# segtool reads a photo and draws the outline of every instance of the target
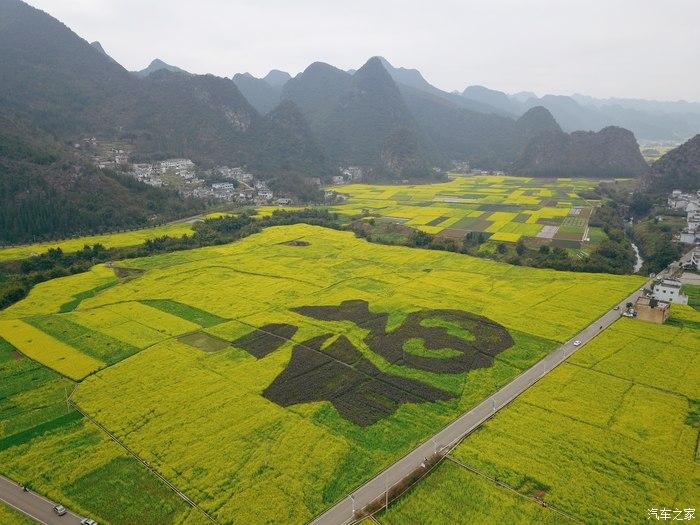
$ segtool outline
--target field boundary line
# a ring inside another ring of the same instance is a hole
[[[166,478],[137,454],[121,441],[109,430],[90,415],[83,411],[71,398],[78,385],[77,385],[66,400],[71,406],[105,433],[112,440],[138,461],[157,477],[191,507],[197,509],[209,519],[212,523],[219,524],[216,520],[183,492],[176,487],[173,483]]]
[[[542,506],[550,509],[575,522],[585,523],[583,520],[575,516],[571,515],[552,504],[538,498],[524,494],[507,484],[497,478],[494,478],[475,468],[462,462],[450,454],[447,454],[443,457],[460,467],[474,474],[490,481],[494,483],[498,486],[523,498],[529,500]]]

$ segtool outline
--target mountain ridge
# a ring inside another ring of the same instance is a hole
[[[158,71],[165,70],[172,72],[187,74],[189,75],[190,73],[178,67],[170,65],[158,58],[152,60],[150,64],[145,68],[141,70],[132,72],[133,74],[141,78],[149,76],[149,75]]]
[[[577,131],[569,134],[551,129],[537,136],[527,144],[522,154],[513,165],[514,174],[543,177],[579,177],[602,178],[636,178],[646,173],[649,168],[641,155],[634,135],[628,130],[619,127],[609,126],[597,132],[587,131]]]
[[[648,174],[643,177],[641,181],[642,188],[653,193],[666,193],[678,189],[685,191],[697,191],[700,187],[700,133],[664,155],[654,162]]]
[[[597,131],[609,126],[617,126],[629,129],[640,139],[653,141],[686,139],[700,131],[700,103],[680,101],[661,101],[617,98],[599,99],[578,94],[572,96],[547,94],[540,97],[531,92],[522,92],[511,95],[481,86],[469,86],[463,91],[462,96],[477,101],[490,104],[504,111],[519,115],[536,106],[546,107],[553,115],[565,131],[588,130]]]
[[[264,115],[277,106],[281,102],[282,86],[274,86],[270,84],[264,79],[257,78],[249,73],[237,73],[232,78],[233,81],[244,96],[259,113]]]
[[[140,77],[130,73],[103,53],[48,15],[15,0],[6,0],[1,10],[14,23],[0,31],[0,42],[16,51],[0,68],[0,73],[11,79],[0,93],[0,107],[64,140],[74,140],[87,134],[128,140],[136,148],[134,158],[148,160],[185,156],[206,167],[215,164],[245,165],[265,171],[267,177],[288,176],[292,158],[307,178],[328,174],[328,165],[360,165],[389,178],[435,177],[433,168],[446,169],[452,161],[468,161],[478,168],[510,170],[534,138],[547,130],[561,142],[585,143],[585,139],[564,139],[553,116],[540,110],[525,113],[519,120],[513,114],[459,94],[445,92],[431,85],[418,70],[393,67],[384,57],[372,57],[353,74],[318,61],[294,77],[275,69],[261,79],[246,73],[226,79],[212,75],[192,75],[156,59],[149,66],[152,70]],[[481,87],[467,91],[498,105],[504,96]],[[297,150],[310,156],[302,160],[287,146],[299,140]],[[288,99],[294,106],[284,106],[269,119],[265,118]],[[551,150],[546,157],[572,163],[561,154],[554,155]],[[631,143],[620,138],[621,147],[629,148]],[[281,141],[277,148],[270,141],[272,136]],[[635,163],[629,150],[622,156]],[[285,155],[289,158],[264,158],[270,155]],[[265,144],[266,155],[261,154],[259,144]],[[292,129],[298,136],[288,136]]]

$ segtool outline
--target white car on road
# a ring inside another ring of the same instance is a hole
[[[575,340],[573,343],[573,345],[577,347],[581,345],[581,341],[579,340]]]

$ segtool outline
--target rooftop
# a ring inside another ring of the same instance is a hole
[[[682,285],[680,281],[676,279],[663,279],[663,280],[656,282],[655,285],[659,284],[666,287],[677,288],[681,288]]]
[[[642,296],[637,299],[635,306],[643,306],[647,307],[652,308],[651,304],[650,304],[653,299],[657,303],[655,307],[661,310],[665,310],[669,308],[670,304],[666,302],[656,300],[646,296]]]

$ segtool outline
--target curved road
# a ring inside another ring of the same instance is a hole
[[[641,287],[619,303],[620,311],[610,310],[578,334],[470,410],[422,444],[312,521],[310,525],[341,525],[353,522],[357,513],[374,503],[383,502],[386,495],[387,487],[392,487],[418,473],[422,473],[426,467],[426,460],[434,460],[441,457],[454,445],[526,390],[542,377],[560,364],[576,351],[616,321],[628,302],[634,303],[641,294]],[[582,341],[580,346],[573,346],[576,340]]]

